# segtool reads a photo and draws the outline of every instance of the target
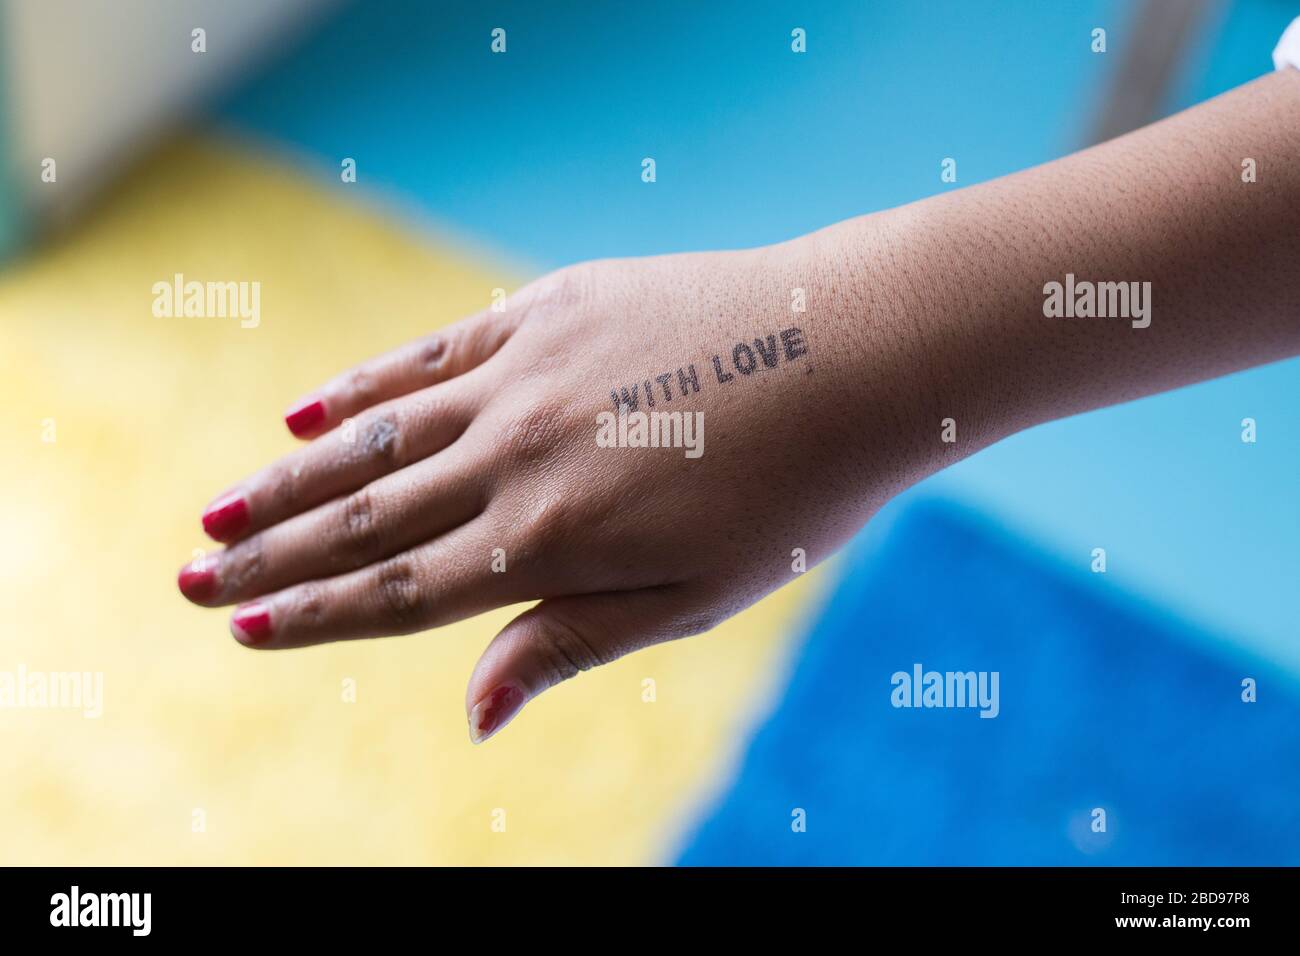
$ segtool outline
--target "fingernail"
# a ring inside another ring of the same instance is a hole
[[[181,569],[178,575],[178,588],[184,596],[193,601],[203,601],[212,598],[218,590],[216,571],[218,560],[213,556],[207,556],[195,560]]]
[[[325,419],[326,415],[324,403],[318,399],[307,399],[290,409],[285,416],[285,422],[292,434],[300,437],[311,431]]]
[[[512,684],[497,687],[478,702],[472,710],[469,719],[470,738],[473,743],[480,744],[493,735],[503,727],[519,712],[526,700],[526,695],[520,687]]]
[[[205,532],[216,541],[226,541],[234,537],[247,526],[249,519],[247,502],[242,496],[236,493],[224,497],[211,504],[203,514],[202,521]]]
[[[271,635],[271,617],[268,609],[259,602],[238,607],[231,619],[236,638],[247,644],[261,644]]]

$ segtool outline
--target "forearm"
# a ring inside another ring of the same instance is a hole
[[[870,370],[886,343],[898,361],[913,365],[926,436],[919,446],[933,448],[941,417],[956,420],[964,454],[1033,424],[1213,377],[1300,353],[1300,71],[1290,70],[1268,76],[1133,134],[1027,171],[836,226],[810,237],[820,253],[834,259],[838,318],[870,329],[853,360]],[[1069,274],[1077,283],[1133,283],[1147,317],[1045,316],[1048,283],[1067,284]],[[1243,182],[1243,159],[1255,161],[1257,182]],[[938,468],[957,450],[949,447],[937,459]]]

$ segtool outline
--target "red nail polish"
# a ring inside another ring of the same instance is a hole
[[[247,501],[240,495],[233,494],[220,499],[209,506],[202,516],[202,521],[205,532],[216,541],[229,541],[246,527],[249,521]]]
[[[232,623],[237,632],[236,636],[242,638],[243,642],[249,644],[260,644],[270,637],[271,631],[271,622],[270,613],[264,605],[255,603],[238,607],[232,618]]]
[[[483,698],[473,709],[470,716],[470,735],[473,743],[481,743],[508,723],[518,712],[526,701],[526,697],[522,689],[514,685],[504,685],[496,688]]]
[[[301,437],[311,431],[326,419],[326,411],[323,401],[316,399],[311,399],[297,405],[288,412],[285,417],[285,422],[292,434]]]
[[[205,557],[196,560],[182,568],[178,576],[178,588],[185,597],[193,601],[204,601],[214,597],[218,589],[218,583],[216,574],[217,562],[216,557]]]

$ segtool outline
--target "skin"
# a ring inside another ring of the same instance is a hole
[[[307,397],[326,408],[304,447],[227,490],[247,501],[249,524],[203,566],[208,607],[251,602],[269,617],[269,634],[231,629],[249,647],[278,649],[427,630],[506,604],[541,599],[490,643],[470,678],[466,699],[472,739],[490,737],[532,697],[577,673],[657,642],[703,632],[791,579],[791,550],[804,548],[809,566],[830,556],[890,498],[929,474],[1025,427],[1297,354],[1300,343],[1300,70],[1272,74],[1137,133],[1028,171],[758,249],[583,263],[546,276],[491,309],[341,375]],[[705,454],[689,460],[680,448],[600,448],[596,442],[596,415],[616,408],[609,392],[669,372],[672,401],[659,397],[655,410],[704,412]],[[1044,286],[1069,272],[1084,280],[1152,282],[1152,323],[1138,330],[1123,318],[1045,318]],[[776,335],[775,364],[743,376],[731,363],[733,346]],[[681,395],[675,370],[694,364],[701,389]],[[778,334],[794,326],[805,352],[788,356]],[[1258,182],[1242,183],[1244,157],[1256,159]],[[958,442],[940,440],[945,418],[956,421]],[[493,549],[504,549],[508,571],[492,573]],[[795,288],[806,290],[807,312],[791,311]],[[720,383],[710,361],[715,354],[734,378]]]

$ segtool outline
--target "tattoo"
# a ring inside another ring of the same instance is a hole
[[[397,438],[397,428],[391,417],[386,416],[375,421],[367,427],[362,439],[363,451],[368,456],[384,460],[390,459],[395,454]]]
[[[703,382],[724,385],[769,369],[793,362],[809,352],[802,328],[790,327],[777,333],[755,338],[749,342],[737,342],[728,353],[713,354],[709,362],[715,375],[711,379],[706,377]],[[611,388],[610,395],[616,410],[625,405],[631,411],[636,411],[643,400],[647,408],[654,408],[659,401],[668,402],[701,392],[701,381],[694,363],[670,371],[627,385]]]

